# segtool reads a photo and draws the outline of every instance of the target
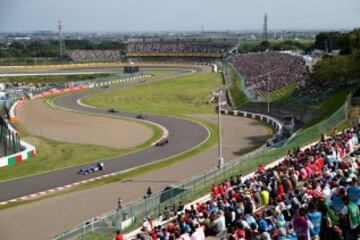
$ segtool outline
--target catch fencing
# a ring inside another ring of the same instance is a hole
[[[304,146],[319,139],[321,134],[327,133],[343,121],[347,119],[348,115],[351,96],[349,95],[345,103],[334,113],[329,117],[315,125],[305,130],[296,133],[295,136],[271,148],[261,148],[244,155],[237,159],[226,163],[223,169],[213,168],[178,184],[167,187],[162,191],[151,195],[151,197],[142,199],[131,203],[121,209],[112,211],[98,217],[90,219],[84,223],[69,231],[53,238],[58,240],[69,239],[112,239],[116,230],[124,230],[129,231],[142,225],[143,218],[147,217],[158,218],[163,212],[165,207],[172,209],[181,202],[185,203],[190,202],[204,195],[210,191],[212,184],[217,184],[233,176],[241,174],[244,175],[254,171],[260,163],[266,165],[284,156],[287,152],[295,147]]]

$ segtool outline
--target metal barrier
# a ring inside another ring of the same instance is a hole
[[[230,177],[239,174],[244,175],[254,171],[260,163],[266,165],[284,156],[291,149],[298,146],[304,146],[319,139],[320,135],[329,131],[342,121],[346,119],[349,109],[350,95],[342,107],[329,117],[321,122],[297,134],[292,138],[288,139],[286,143],[274,148],[262,148],[258,149],[230,162],[226,163],[224,168],[220,170],[213,168],[185,181],[167,188],[160,192],[154,193],[151,197],[132,202],[122,209],[109,212],[99,217],[91,219],[85,223],[80,225],[72,230],[55,237],[53,239],[110,239],[116,230],[130,230],[140,226],[144,217],[149,217],[156,218],[161,215],[165,207],[172,206],[180,202],[188,202],[197,199],[210,191],[212,184],[219,183]]]

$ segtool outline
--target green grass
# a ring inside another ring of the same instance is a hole
[[[82,99],[83,103],[97,107],[104,108],[116,108],[127,111],[147,113],[167,115],[201,114],[214,112],[214,106],[207,103],[211,96],[211,91],[220,87],[222,82],[220,74],[208,73],[195,73],[190,75],[177,77],[164,81],[154,82],[150,84],[145,84],[123,89],[119,89],[112,92],[95,94]]]
[[[37,156],[21,163],[0,168],[0,181],[8,180],[14,178],[22,177],[62,168],[70,167],[92,162],[102,159],[107,159],[113,157],[131,153],[145,148],[151,146],[151,144],[162,136],[162,130],[156,126],[152,124],[144,122],[140,122],[151,129],[153,133],[152,137],[143,143],[133,147],[124,149],[120,149],[103,146],[88,144],[67,143],[48,139],[36,136],[30,136],[21,124],[16,124],[17,128],[23,137],[25,141],[28,140],[36,146]]]
[[[250,101],[245,94],[241,89],[241,77],[232,67],[228,67],[228,71],[233,79],[233,83],[228,89],[230,96],[231,101],[234,108],[239,108]]]
[[[176,70],[144,70],[143,72],[148,74],[152,74],[154,77],[158,77],[168,75],[176,72]]]
[[[77,74],[72,75],[42,76],[16,76],[4,77],[0,77],[0,82],[16,82],[37,83],[58,82],[78,81],[85,80],[86,80],[104,77],[109,77],[114,75],[116,74],[101,73],[97,74],[85,74],[75,75]]]
[[[315,105],[312,107],[314,107],[320,110],[318,115],[312,120],[307,124],[307,126],[311,126],[316,124],[329,117],[330,116],[343,105],[346,100],[347,96],[350,94],[352,89],[349,87],[347,87],[332,95],[326,98]]]
[[[291,95],[291,94],[295,89],[297,85],[297,83],[292,83],[294,84],[289,84],[285,86],[270,93],[269,94],[270,101],[274,102],[275,101],[279,101],[286,100],[287,97]],[[263,97],[264,100],[267,100],[267,95],[266,93]]]

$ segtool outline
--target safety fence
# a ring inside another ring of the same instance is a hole
[[[22,149],[20,141],[20,137],[16,130],[11,126],[7,119],[0,117],[0,157],[1,157],[13,154],[20,151]]]
[[[212,184],[217,184],[232,176],[240,174],[244,175],[254,171],[260,163],[266,165],[274,161],[283,157],[287,152],[295,147],[301,146],[305,146],[320,138],[320,135],[328,132],[344,120],[346,121],[349,109],[350,95],[346,102],[334,113],[329,117],[321,122],[305,130],[298,133],[292,138],[288,139],[286,143],[273,148],[261,148],[244,155],[237,159],[226,163],[223,169],[213,168],[185,181],[175,185],[169,186],[162,191],[151,195],[151,197],[142,199],[131,203],[121,209],[112,211],[98,217],[90,219],[72,230],[57,236],[53,239],[111,239],[116,230],[124,230],[129,231],[140,226],[144,217],[149,217],[156,218],[161,215],[165,207],[173,206],[181,202],[190,202],[204,195],[210,191]],[[236,115],[234,111],[229,111],[228,114]]]

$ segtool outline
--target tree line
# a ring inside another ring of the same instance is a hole
[[[318,62],[314,65],[312,74],[311,75],[311,79],[315,81],[329,81],[338,84],[342,84],[356,81],[360,81],[360,27],[348,33],[331,32],[325,33],[319,33],[316,38],[315,44],[322,50],[340,50],[340,55],[336,56],[329,55],[325,55],[322,60]]]
[[[54,40],[50,41],[42,41],[38,40],[36,41],[13,41],[10,45],[0,44],[0,58],[56,58],[58,55],[58,41]],[[88,40],[65,40],[65,45],[67,50],[75,50],[73,49],[82,50],[117,50],[125,52],[125,44],[121,42],[117,41],[102,41],[98,43]]]

